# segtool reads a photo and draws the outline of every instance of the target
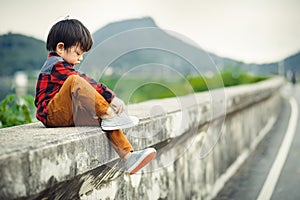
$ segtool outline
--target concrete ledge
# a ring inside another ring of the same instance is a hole
[[[214,185],[218,179],[234,161],[244,149],[250,148],[251,140],[259,136],[259,132],[271,118],[276,118],[280,109],[280,102],[279,89],[284,83],[283,78],[275,78],[259,83],[228,88],[176,98],[149,101],[129,106],[130,114],[139,116],[141,123],[136,127],[124,130],[135,149],[142,149],[148,146],[154,146],[159,150],[157,159],[139,175],[128,177],[111,169],[107,170],[104,166],[114,162],[118,157],[108,142],[105,135],[99,127],[45,128],[39,123],[0,129],[0,172],[1,176],[0,185],[0,199],[35,198],[50,197],[63,191],[56,190],[50,194],[49,188],[66,188],[66,181],[74,187],[70,189],[68,198],[73,199],[85,198],[88,194],[98,198],[122,198],[118,192],[121,187],[130,187],[133,195],[143,194],[143,192],[136,192],[137,188],[141,188],[141,183],[152,182],[157,179],[162,180],[165,184],[161,183],[162,188],[158,189],[148,185],[144,195],[158,190],[158,197],[162,199],[167,194],[170,199],[179,199],[193,197],[197,199],[208,197],[214,189]],[[176,169],[189,174],[184,176],[181,183],[170,174],[181,175]],[[202,184],[202,188],[198,190],[187,182],[193,182],[193,180]],[[199,158],[193,164],[188,158],[195,154]],[[117,176],[121,176],[119,185],[110,181]],[[190,187],[188,196],[183,196],[186,191],[189,185]],[[92,184],[95,190],[93,194],[89,193]],[[177,188],[177,194],[171,194],[173,188]],[[165,194],[163,190],[167,181],[170,188],[165,188]],[[104,193],[112,187],[114,192]],[[169,182],[163,178],[176,181],[174,183]],[[191,168],[198,165],[198,171]],[[111,178],[102,178],[106,174]],[[228,149],[228,145],[235,146]],[[102,180],[106,180],[105,185]]]

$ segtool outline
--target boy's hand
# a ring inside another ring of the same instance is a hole
[[[111,107],[108,107],[108,108],[105,114],[101,116],[101,119],[110,119],[114,117],[115,115],[115,113]]]
[[[125,111],[126,107],[124,102],[120,99],[118,97],[114,97],[111,103],[111,107],[112,107],[116,114],[120,114]]]

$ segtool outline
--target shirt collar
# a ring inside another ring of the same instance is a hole
[[[49,57],[56,56],[60,57],[59,56],[56,52],[53,51],[49,53],[48,56]]]

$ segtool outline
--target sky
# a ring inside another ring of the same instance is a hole
[[[69,15],[69,18],[75,18],[81,21],[92,33],[109,23],[127,19],[146,17],[152,17],[160,28],[178,33],[191,40],[203,49],[218,55],[238,60],[247,63],[263,63],[276,62],[300,51],[300,0],[86,0],[82,1],[70,0],[0,0],[0,34],[4,34],[9,32],[25,34],[45,41],[50,28],[53,24]]]

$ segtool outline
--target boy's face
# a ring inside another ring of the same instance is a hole
[[[76,45],[71,47],[67,49],[66,50],[63,46],[59,49],[57,49],[57,51],[58,55],[62,57],[64,61],[65,61],[73,65],[79,64],[82,59],[85,52],[81,50],[79,46]]]

